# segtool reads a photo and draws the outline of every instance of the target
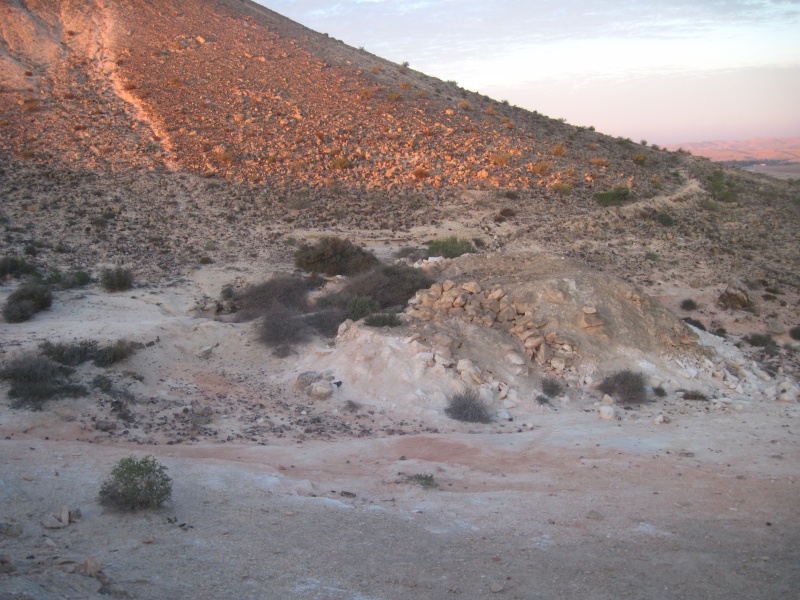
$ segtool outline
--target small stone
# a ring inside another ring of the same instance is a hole
[[[602,420],[614,420],[616,416],[615,406],[609,405],[601,405],[599,409],[599,415]]]
[[[41,521],[42,526],[48,529],[60,529],[65,528],[68,524],[59,520],[55,515],[49,514]]]
[[[308,387],[307,392],[310,397],[316,400],[323,400],[331,397],[333,393],[333,389],[330,383],[326,381],[316,381]]]
[[[89,557],[78,566],[78,572],[84,575],[91,577],[96,577],[100,572],[101,568],[101,564],[99,560],[93,557]]]
[[[479,294],[482,290],[481,286],[477,282],[473,281],[464,284],[460,287],[471,294]]]
[[[604,519],[604,516],[598,512],[594,510],[592,510],[587,513],[586,518],[600,521]]]
[[[521,366],[526,364],[526,360],[522,356],[515,352],[508,352],[506,355],[506,360],[513,365],[519,365]]]
[[[601,403],[604,405],[614,405],[616,402],[614,398],[607,394],[605,394],[602,399]]]
[[[504,586],[498,583],[494,583],[490,585],[490,592],[493,593],[499,593],[504,591]]]
[[[670,418],[667,416],[662,414],[659,414],[654,418],[653,423],[656,424],[666,424],[670,422]]]
[[[595,307],[585,306],[581,309],[584,314],[594,314],[597,312]]]
[[[201,359],[209,359],[212,354],[214,346],[205,346],[199,350],[196,354],[197,357]]]

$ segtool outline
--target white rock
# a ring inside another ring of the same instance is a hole
[[[610,405],[601,405],[599,409],[599,415],[602,420],[613,420],[616,418],[616,414],[615,407]]]
[[[527,360],[519,354],[515,352],[508,352],[505,359],[513,365],[525,365]]]
[[[460,359],[456,366],[456,370],[460,373],[464,371],[473,369],[473,363],[468,359]]]
[[[309,395],[312,398],[316,400],[323,400],[329,398],[333,393],[333,386],[328,381],[318,381],[311,384],[307,390]]]
[[[205,346],[199,350],[196,354],[197,357],[201,359],[206,359],[210,358],[214,348],[214,346]]]
[[[616,404],[615,399],[609,395],[605,394],[603,397],[601,404],[606,405],[612,405]]]

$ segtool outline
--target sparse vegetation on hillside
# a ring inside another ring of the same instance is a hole
[[[24,259],[11,256],[5,256],[0,259],[0,277],[4,278],[9,276],[17,278],[26,275],[35,275],[37,271],[36,267]]]
[[[265,282],[248,288],[234,299],[239,308],[237,315],[238,320],[244,321],[256,318],[270,311],[274,305],[280,305],[297,312],[304,312],[307,308],[307,293],[319,285],[317,281],[311,278],[286,275],[279,275]]]
[[[599,192],[594,194],[595,200],[602,206],[618,206],[631,198],[631,193],[629,187],[621,186],[607,192]]]
[[[706,184],[710,193],[714,199],[720,202],[733,202],[738,197],[738,192],[735,185],[727,178],[722,170],[716,170],[706,177]]]
[[[131,270],[120,267],[110,269],[106,269],[101,272],[100,279],[101,286],[108,292],[115,292],[126,291],[132,288],[134,281],[133,274]]]
[[[12,407],[27,407],[33,410],[41,410],[45,402],[50,399],[60,397],[77,397],[86,395],[86,389],[82,386],[74,384],[69,381],[72,370],[61,366],[47,358],[29,355],[20,357],[9,362],[0,371],[0,378],[10,383],[9,397],[12,401]]]
[[[692,311],[697,310],[698,306],[696,302],[692,299],[688,298],[683,300],[680,305],[682,310],[687,311]]]

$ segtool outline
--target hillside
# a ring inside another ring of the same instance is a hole
[[[667,146],[671,150],[677,150],[681,148],[714,161],[723,162],[755,163],[764,162],[800,163],[800,138],[794,137],[787,138],[754,138],[746,140],[691,142]]]
[[[800,452],[792,420],[800,418],[800,181],[746,172],[691,155],[613,137],[487,98],[341,43],[246,0],[0,1],[0,456],[0,598],[318,598],[323,600],[413,598],[791,598],[798,587],[799,509],[795,500]],[[173,502],[156,512],[120,513],[98,502],[98,486],[115,461],[130,454],[158,458],[174,479]],[[381,263],[367,273],[315,275],[297,267],[296,253],[330,235],[351,240]],[[428,243],[455,235],[476,251],[451,258],[429,256]],[[483,420],[463,421],[451,401],[472,394],[486,411]],[[41,312],[18,319],[36,301],[14,297],[31,286],[52,300]],[[131,275],[132,288],[109,290],[102,274],[114,266]],[[377,305],[392,327],[369,324],[352,307]],[[392,293],[398,282],[414,284],[398,298]]]

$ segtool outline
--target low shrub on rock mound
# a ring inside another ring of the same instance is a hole
[[[645,383],[643,375],[629,370],[623,370],[606,377],[601,383],[599,387],[600,391],[611,396],[620,404],[640,404],[646,400],[646,394]]]
[[[337,275],[352,275],[366,271],[377,265],[379,261],[372,253],[354,244],[348,240],[332,236],[325,236],[313,245],[303,244],[295,253],[295,266],[306,271],[325,274],[330,276]]]
[[[487,423],[491,422],[491,418],[488,407],[480,398],[477,392],[474,389],[470,388],[464,392],[453,395],[449,400],[448,405],[445,410],[445,414],[453,419],[466,422],[479,423]]]
[[[33,410],[41,410],[44,403],[51,398],[60,397],[77,397],[86,395],[87,391],[84,387],[70,382],[69,377],[73,371],[57,364],[53,361],[43,357],[35,356],[24,356],[13,360],[0,370],[0,378],[9,382],[11,386],[8,395],[13,400],[12,407],[16,408],[25,406]]]
[[[3,308],[3,316],[8,323],[20,323],[28,320],[36,313],[49,308],[52,304],[52,293],[48,287],[44,285],[36,283],[29,283],[21,286],[11,294],[9,296]]]
[[[422,270],[404,265],[380,265],[366,273],[357,276],[347,283],[340,295],[346,300],[356,297],[369,297],[378,303],[380,308],[388,308],[396,306],[404,306],[417,290],[429,287],[434,283]]]
[[[99,499],[102,505],[120,510],[157,509],[170,499],[172,492],[172,480],[166,473],[166,467],[157,462],[153,457],[149,456],[141,459],[132,457],[121,459],[112,470],[108,478],[103,482],[99,494]]]

